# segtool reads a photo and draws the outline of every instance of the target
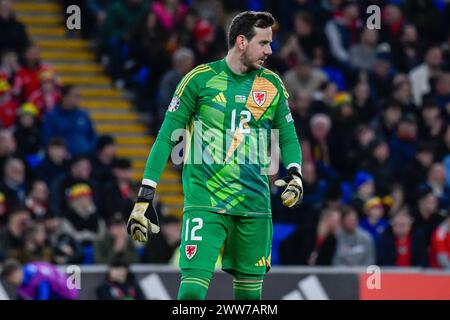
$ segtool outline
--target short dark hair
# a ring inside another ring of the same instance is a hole
[[[234,46],[237,36],[244,35],[249,41],[253,38],[256,33],[254,27],[263,28],[267,28],[272,26],[275,22],[275,20],[271,13],[267,12],[246,11],[240,13],[234,17],[231,23],[228,34],[228,44],[230,49]]]
[[[20,263],[16,260],[12,258],[6,259],[3,265],[2,268],[0,275],[0,277],[5,279],[6,278],[10,277],[13,273],[20,269],[21,269],[21,267]]]

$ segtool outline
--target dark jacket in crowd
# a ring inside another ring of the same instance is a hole
[[[377,255],[378,260],[378,264],[384,266],[396,266],[397,256],[396,239],[394,235],[391,227],[390,227],[384,231],[380,238]],[[410,266],[426,267],[427,263],[427,249],[425,241],[422,230],[414,227],[411,233],[410,250]]]

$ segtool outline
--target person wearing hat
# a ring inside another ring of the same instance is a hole
[[[26,156],[37,154],[40,150],[41,146],[41,136],[39,114],[39,110],[36,105],[29,102],[25,102],[27,103],[22,104],[18,111],[16,122],[14,129],[14,135],[17,142],[20,153]]]
[[[369,233],[376,244],[378,244],[380,236],[389,225],[388,220],[384,218],[385,212],[383,203],[381,198],[375,196],[367,200],[364,205],[364,215],[360,221],[360,226]]]
[[[58,79],[53,69],[49,68],[43,68],[39,73],[39,77],[40,87],[31,93],[28,101],[32,103],[38,107],[39,111],[39,116],[42,120],[43,115],[47,112],[51,111],[54,107],[60,103],[61,97],[59,90],[59,85]]]
[[[100,218],[93,200],[93,192],[89,184],[85,183],[75,183],[66,190],[66,196],[68,203],[68,210],[63,213],[62,230],[66,233],[70,234],[85,247],[91,247],[96,240],[103,236],[105,229],[104,221]]]
[[[137,250],[132,240],[127,236],[126,227],[126,222],[125,217],[120,213],[118,212],[107,219],[107,231],[105,235],[94,242],[94,259],[95,263],[106,264],[115,259],[119,258],[128,263],[135,263],[139,261],[139,257],[137,253]]]
[[[11,87],[6,78],[0,77],[0,128],[8,128],[12,126],[15,122],[16,117],[16,113],[18,106],[17,102],[14,100],[11,94]]]

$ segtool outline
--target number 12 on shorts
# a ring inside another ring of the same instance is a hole
[[[191,219],[187,219],[185,225],[185,241],[202,241],[202,236],[197,236],[196,233],[199,230],[203,227],[203,219],[201,218],[195,218]],[[191,220],[193,226],[191,231],[189,225]]]

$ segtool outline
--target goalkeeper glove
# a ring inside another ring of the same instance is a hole
[[[143,185],[142,185],[138,193],[137,200],[132,211],[128,220],[127,229],[128,234],[130,234],[133,240],[136,240],[140,242],[145,243],[147,240],[148,231],[153,234],[157,234],[160,231],[158,215],[156,211],[153,206],[153,200],[155,192],[155,188]]]
[[[299,206],[301,204],[303,197],[303,180],[302,176],[300,172],[297,168],[289,168],[287,176],[281,179],[276,180],[274,183],[277,187],[287,187],[284,191],[281,196],[282,202],[283,200],[283,205],[290,208]]]

